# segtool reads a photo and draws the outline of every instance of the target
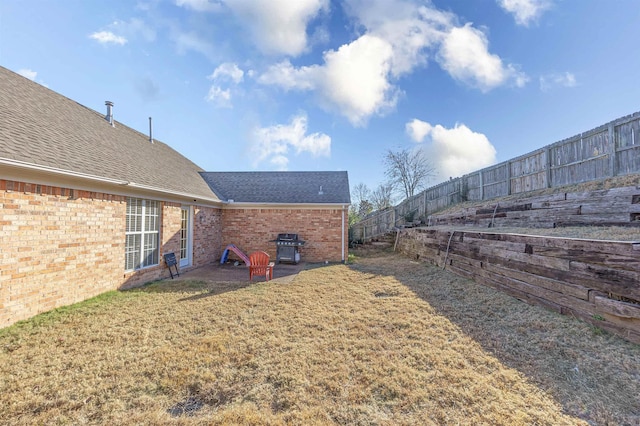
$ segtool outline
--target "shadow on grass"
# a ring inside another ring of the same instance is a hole
[[[184,293],[192,295],[177,300],[181,302],[197,300],[239,290],[257,284],[246,281],[232,281],[214,282],[199,280],[193,280],[184,279],[175,281],[167,280],[154,281],[138,288],[131,289],[126,291],[131,292],[154,293]]]
[[[640,370],[636,361],[640,358],[640,345],[636,345],[579,320],[549,311],[539,306],[532,306],[510,296],[438,268],[388,251],[364,253],[350,268],[371,275],[391,276],[434,309],[437,314],[445,317],[502,364],[521,372],[540,388],[548,391],[562,404],[564,411],[595,424],[640,424]]]

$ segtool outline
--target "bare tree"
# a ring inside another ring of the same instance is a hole
[[[371,191],[365,183],[359,183],[353,187],[351,193],[353,202],[351,206],[351,210],[354,216],[361,220],[363,218],[372,211],[373,211],[373,207],[371,201]]]
[[[359,206],[362,201],[368,201],[371,195],[371,191],[365,183],[359,183],[353,187],[351,193],[353,200],[355,206]]]
[[[382,210],[392,206],[393,198],[393,187],[389,184],[381,184],[372,192],[371,201],[372,199],[373,208],[376,210]]]
[[[430,163],[422,149],[411,150],[407,149],[396,151],[388,150],[385,155],[384,162],[386,169],[385,173],[389,183],[393,189],[403,193],[406,198],[409,198],[417,193],[421,189],[425,187],[430,177],[434,176],[435,167]]]

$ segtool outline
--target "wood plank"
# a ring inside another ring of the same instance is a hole
[[[621,294],[634,299],[638,299],[636,293],[640,293],[632,288],[628,295],[624,292],[629,292],[629,288],[621,283],[604,281],[594,270],[578,270],[564,271],[551,268],[535,263],[523,262],[516,260],[493,256],[487,256],[481,260],[508,268],[542,276],[548,278],[592,288],[606,293],[611,292],[617,294]]]
[[[505,250],[511,250],[509,251],[524,253],[525,251],[526,243],[520,242],[514,242],[494,240],[489,243],[484,239],[475,238],[467,236],[468,234],[463,235],[463,242],[456,242],[456,246],[467,244],[471,246],[486,247],[488,243],[493,247]]]
[[[592,275],[598,279],[598,285],[594,288],[607,293],[612,293],[622,295],[636,300],[640,300],[640,272],[613,269],[603,266],[575,261],[571,261],[570,264],[571,271]]]
[[[488,246],[480,247],[480,255],[503,258],[507,260],[514,260],[526,263],[532,263],[541,265],[547,268],[563,271],[570,271],[570,260],[545,256],[541,256],[535,254],[519,253]]]
[[[603,311],[619,317],[640,319],[640,305],[615,300],[600,296],[595,296],[595,304],[597,308]]]
[[[529,284],[545,288],[549,290],[565,294],[566,295],[584,300],[589,300],[589,293],[591,289],[578,284],[574,284],[525,272],[507,268],[492,264],[487,262],[482,265],[486,269],[497,274],[503,275],[507,277],[514,278]]]
[[[540,299],[545,300],[560,306],[575,307],[582,309],[594,309],[594,305],[588,301],[588,294],[586,299],[581,299],[541,287],[529,284],[520,280],[506,276],[494,273],[486,269],[479,271],[474,271],[479,275],[483,276],[499,283],[504,286],[516,289],[521,292],[532,295]]]
[[[494,214],[511,212],[514,211],[520,211],[531,210],[531,203],[515,204],[511,204],[505,203],[503,204],[498,204],[497,209],[495,206],[492,208],[478,208],[476,211],[476,216],[484,215],[488,215],[490,216]]]
[[[635,271],[640,270],[640,259],[636,256],[629,256],[577,249],[568,249],[553,247],[543,247],[531,245],[531,250],[533,254],[537,254],[543,256],[554,257],[587,263],[598,264],[611,267]]]
[[[505,285],[497,280],[488,277],[475,274],[469,265],[457,264],[457,266],[449,266],[448,269],[455,274],[462,276],[510,295],[520,300],[530,304],[542,306],[553,311],[578,318],[633,342],[640,343],[640,330],[635,322],[631,322],[618,318],[611,318],[606,321],[599,320],[594,313],[595,306],[587,302],[570,303],[560,304],[527,292],[510,285]],[[579,301],[579,299],[569,298],[565,298],[562,302],[571,301]]]
[[[524,302],[529,304],[542,306],[561,314],[562,307],[559,305],[549,300],[538,297],[530,293],[528,293],[512,286],[508,286],[488,276],[483,276],[474,274],[462,265],[458,264],[458,267],[452,266],[450,267],[452,271],[462,271],[471,279],[479,283],[490,287],[510,295]]]

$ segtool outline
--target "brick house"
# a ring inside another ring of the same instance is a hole
[[[90,109],[0,66],[0,308],[0,328],[42,312],[83,300],[109,290],[132,287],[170,275],[162,258],[168,252],[176,253],[182,271],[217,262],[227,244],[233,243],[247,252],[260,249],[274,256],[276,248],[272,240],[281,232],[297,233],[307,242],[301,252],[303,262],[344,261],[347,256],[347,210],[350,202],[347,172],[207,172],[167,145],[113,120],[113,103],[107,102],[106,115]]]

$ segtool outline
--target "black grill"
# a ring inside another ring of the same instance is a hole
[[[272,240],[276,243],[277,249],[277,255],[276,259],[277,263],[285,262],[298,263],[300,259],[299,251],[299,247],[304,245],[305,241],[298,239],[298,234],[280,233],[276,240]]]

